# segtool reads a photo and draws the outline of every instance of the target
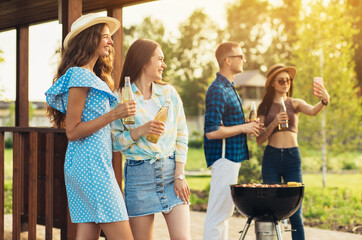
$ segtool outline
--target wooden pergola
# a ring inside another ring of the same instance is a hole
[[[123,40],[122,17],[123,7],[154,0],[0,0],[0,32],[16,28],[16,89],[15,112],[15,127],[0,127],[0,240],[4,239],[4,132],[13,132],[13,221],[12,240],[20,239],[21,231],[28,231],[28,238],[36,240],[36,225],[41,224],[46,226],[46,239],[53,239],[52,228],[56,227],[61,229],[61,239],[75,239],[75,225],[70,222],[65,190],[63,168],[66,147],[67,141],[64,130],[49,128],[41,128],[29,127],[29,43],[29,25],[55,20],[59,20],[63,27],[62,32],[63,39],[70,30],[71,24],[84,13],[106,10],[107,15],[118,19],[121,23],[121,28],[114,35],[114,47],[116,52],[114,64],[114,81],[119,81],[122,65],[122,44]],[[120,188],[122,181],[122,166],[120,154],[113,154],[113,163],[116,175]]]

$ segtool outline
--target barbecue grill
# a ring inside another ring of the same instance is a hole
[[[295,186],[279,185],[279,187],[255,186],[237,184],[230,185],[232,198],[237,209],[242,215],[248,218],[246,225],[244,227],[240,240],[244,239],[248,230],[252,220],[256,220],[264,222],[273,222],[275,225],[275,229],[279,240],[282,240],[280,227],[279,226],[279,221],[289,217],[297,211],[301,204],[304,193],[304,185],[300,186]]]

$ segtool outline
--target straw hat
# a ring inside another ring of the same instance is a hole
[[[100,23],[104,23],[108,25],[110,30],[110,34],[112,35],[117,31],[120,26],[120,22],[117,19],[110,17],[99,16],[98,14],[94,13],[89,13],[91,14],[87,14],[80,17],[75,21],[73,23],[71,26],[71,31],[69,32],[64,40],[64,48],[66,48],[68,44],[68,42],[84,30],[92,26]]]
[[[296,74],[296,68],[292,66],[286,66],[283,64],[279,63],[274,65],[269,68],[266,74],[267,78],[267,80],[265,86],[266,87],[268,87],[270,84],[272,79],[279,73],[284,71],[288,72],[288,73],[292,79],[294,79]]]

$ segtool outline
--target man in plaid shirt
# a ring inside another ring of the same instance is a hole
[[[220,44],[215,53],[219,66],[219,71],[216,76],[216,78],[209,87],[206,93],[205,102],[206,107],[204,133],[204,149],[207,166],[211,168],[211,177],[209,198],[204,228],[204,240],[228,240],[228,218],[233,214],[234,206],[229,185],[236,184],[240,166],[242,161],[249,159],[249,155],[247,143],[246,134],[258,135],[259,131],[263,129],[263,125],[258,122],[245,123],[245,119],[242,107],[242,102],[239,95],[234,88],[234,80],[237,73],[243,72],[243,65],[246,61],[239,44],[235,42],[228,42]]]

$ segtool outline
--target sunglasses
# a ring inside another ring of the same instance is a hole
[[[229,56],[224,59],[225,60],[227,58],[236,58],[234,57],[238,58],[241,58],[241,60],[246,60],[245,56],[241,55],[231,55],[233,56]]]
[[[280,79],[276,79],[276,81],[277,81],[279,85],[290,84],[290,82],[293,80],[290,78],[284,78],[286,79],[281,78]]]

